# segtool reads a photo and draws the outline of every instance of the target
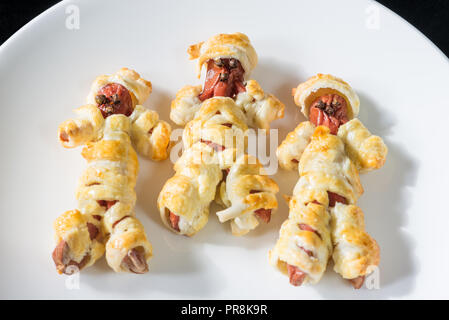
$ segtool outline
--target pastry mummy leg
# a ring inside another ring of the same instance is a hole
[[[291,284],[297,286],[307,282],[316,283],[320,280],[326,268],[328,260],[332,251],[329,224],[330,217],[326,207],[315,203],[310,203],[304,206],[297,198],[292,198],[289,202],[290,209],[289,218],[282,224],[279,238],[274,248],[269,253],[269,258],[270,264],[289,277]]]
[[[130,208],[126,205],[119,202],[111,207],[105,215],[105,225],[110,234],[110,238],[106,244],[106,258],[108,263],[115,272],[130,272],[140,274],[144,273],[148,271],[148,262],[152,256],[152,247],[146,237],[143,225],[135,218],[134,213],[129,211]]]
[[[160,193],[158,200],[158,205],[162,220],[169,229],[176,233],[190,236],[194,234],[204,227],[208,220],[209,206],[215,195],[215,190],[222,177],[222,172],[219,165],[214,149],[204,143],[198,142],[184,152],[182,156],[175,164],[175,168],[176,174],[166,182]]]
[[[54,228],[56,232],[55,236],[57,245],[53,252],[52,257],[59,273],[71,274],[95,263],[103,254],[105,249],[104,244],[104,234],[101,224],[96,215],[84,214],[77,210],[72,210],[66,212],[57,218],[54,223]]]
[[[344,278],[350,280],[355,289],[359,289],[363,284],[365,276],[371,273],[374,268],[378,266],[380,259],[380,250],[376,241],[365,231],[364,216],[362,210],[358,207],[354,205],[348,205],[336,203],[335,207],[331,209],[331,218],[332,240],[334,248],[333,254],[334,266],[334,270]]]

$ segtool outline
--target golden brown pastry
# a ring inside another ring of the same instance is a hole
[[[233,98],[239,107],[247,113],[248,126],[268,129],[271,121],[283,117],[284,105],[273,95],[265,93],[255,80],[247,80],[258,61],[257,55],[247,36],[241,33],[232,34],[218,34],[203,42],[190,46],[188,52],[190,59],[198,59],[197,69],[199,78],[204,65],[207,70],[204,79],[204,86],[186,86],[179,90],[171,104],[171,112],[170,117],[177,125],[184,125],[193,119],[198,111],[203,101],[215,96],[223,96]]]
[[[76,195],[78,200],[78,210],[68,211],[56,219],[55,226],[57,246],[53,252],[53,259],[59,273],[71,273],[91,265],[105,253],[108,264],[117,272],[143,273],[148,271],[148,261],[152,254],[152,248],[146,237],[142,224],[135,218],[134,209],[136,198],[134,189],[138,170],[138,162],[136,153],[131,144],[131,140],[142,155],[153,160],[167,159],[170,145],[170,126],[159,118],[155,111],[145,109],[141,105],[148,97],[151,92],[151,83],[143,78],[136,72],[127,68],[123,68],[111,76],[100,76],[94,81],[87,99],[88,104],[75,110],[78,117],[64,122],[59,126],[58,137],[63,146],[69,148],[85,145],[81,154],[88,162],[88,166],[81,177]]]
[[[372,135],[359,119],[355,118],[342,125],[338,131],[338,136],[342,139],[345,144],[347,154],[361,173],[381,168],[385,162],[388,150],[382,139],[378,136]]]
[[[183,133],[183,142],[186,150],[180,159],[176,162],[175,167],[176,174],[166,182],[159,196],[158,205],[162,219],[169,229],[179,234],[192,235],[199,231],[207,223],[210,203],[215,199],[217,187],[219,188],[218,202],[229,208],[217,213],[221,222],[231,220],[232,232],[236,235],[242,235],[253,229],[259,224],[258,219],[268,222],[273,211],[277,206],[275,194],[278,190],[277,185],[270,179],[266,177],[262,167],[256,159],[245,154],[246,136],[248,128],[245,113],[236,104],[233,99],[226,97],[213,97],[203,102],[194,119],[187,124]]]
[[[281,226],[279,239],[274,249],[269,252],[269,259],[271,264],[284,274],[289,276],[290,282],[294,285],[299,285],[304,282],[317,283],[321,278],[325,270],[332,251],[331,237],[329,228],[330,218],[329,214],[325,206],[313,203],[304,204],[294,196],[289,201],[290,210],[288,219]]]
[[[333,252],[334,270],[346,279],[351,279],[354,285],[358,286],[363,283],[364,277],[372,272],[375,266],[379,265],[380,259],[380,250],[376,241],[365,231],[364,216],[362,210],[358,207],[354,205],[347,205],[340,203],[336,203],[334,208],[331,208],[331,223],[332,237],[334,249]]]
[[[210,60],[221,58],[233,58],[239,60],[247,76],[249,76],[252,70],[256,67],[258,60],[258,56],[249,39],[245,34],[237,32],[232,34],[218,34],[208,39],[207,41],[192,45],[188,49],[188,53],[191,60],[198,59],[197,70],[197,76],[200,78],[202,66]]]
[[[149,96],[152,89],[151,82],[141,78],[139,74],[133,70],[123,68],[111,76],[105,75],[97,77],[93,83],[87,98],[87,104],[75,110],[78,117],[64,122],[58,127],[58,138],[62,145],[67,148],[77,147],[91,141],[95,141],[101,139],[104,127],[104,119],[111,114],[123,114],[129,117],[132,123],[131,138],[138,152],[142,155],[153,160],[163,160],[167,158],[169,153],[171,126],[166,122],[160,119],[155,111],[145,109],[141,105]]]
[[[310,139],[316,127],[309,121],[304,121],[299,124],[295,129],[296,130],[291,131],[277,149],[276,154],[281,168],[288,170],[293,170],[297,169],[299,161],[297,157],[302,155],[303,152],[309,143]]]
[[[279,190],[278,185],[271,179],[266,176],[263,168],[258,159],[252,156],[244,154],[240,156],[230,168],[226,178],[220,185],[218,192],[219,202],[228,208],[216,213],[221,223],[231,220],[231,226],[232,234],[237,235],[243,235],[254,229],[259,225],[259,220],[268,223],[271,217],[272,212],[277,208],[277,200],[275,195]]]
[[[300,176],[289,202],[290,208],[289,219],[282,225],[279,239],[274,249],[270,251],[270,263],[282,272],[289,275],[291,284],[300,285],[305,282],[316,283],[325,271],[328,259],[332,256],[334,261],[334,270],[344,278],[350,280],[355,288],[359,288],[363,285],[364,279],[379,263],[379,248],[375,240],[366,233],[361,209],[356,206],[356,202],[363,192],[359,177],[359,171],[367,171],[383,167],[388,149],[380,137],[372,135],[356,117],[359,110],[359,100],[356,94],[346,82],[333,76],[318,74],[293,90],[295,101],[309,120],[298,125],[279,146],[277,153],[281,167],[290,170],[297,169]]]
[[[148,271],[148,261],[152,255],[152,248],[147,239],[142,224],[135,218],[134,209],[136,198],[134,189],[138,170],[137,156],[131,145],[129,134],[131,129],[129,118],[122,114],[106,117],[104,131],[102,139],[94,142],[89,142],[84,148],[82,152],[83,157],[88,161],[88,166],[81,176],[76,194],[79,210],[69,211],[57,218],[55,225],[57,246],[53,253],[53,257],[59,273],[71,273],[69,266],[73,265],[80,269],[92,265],[106,251],[106,256],[108,263],[116,272],[127,271],[137,273],[143,273]]]
[[[293,89],[292,91],[296,105],[300,108],[302,113],[307,117],[309,117],[310,108],[313,102],[319,97],[331,94],[336,94],[344,98],[348,107],[347,112],[350,119],[354,118],[358,116],[360,103],[358,95],[355,92],[345,81],[329,74],[317,74],[306,81],[298,85],[298,87]]]
[[[218,213],[221,222],[230,221],[233,234],[242,235],[255,228],[260,220],[268,222],[277,204],[274,194],[278,191],[277,185],[270,179],[266,177],[261,165],[256,159],[245,154],[248,126],[269,130],[270,122],[283,117],[284,105],[272,95],[265,93],[255,80],[247,80],[251,72],[257,64],[257,55],[247,36],[241,33],[218,34],[203,42],[190,46],[187,51],[191,59],[198,59],[197,71],[200,78],[203,65],[207,68],[203,86],[186,86],[179,90],[171,104],[170,118],[179,125],[186,125],[183,135],[183,141],[186,151],[175,165],[176,174],[166,182],[159,196],[158,203],[162,220],[171,230],[180,234],[193,235],[206,224],[209,212],[209,205],[215,197],[216,202],[228,208]]]

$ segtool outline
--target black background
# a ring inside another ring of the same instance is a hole
[[[404,18],[422,32],[430,39],[449,57],[449,0],[379,0],[377,1],[386,6]],[[60,1],[57,0],[30,0],[26,1],[14,0],[0,0],[0,44],[5,41],[14,33],[29,21],[45,10]]]

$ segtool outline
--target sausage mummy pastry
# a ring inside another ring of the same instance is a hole
[[[190,46],[188,52],[190,59],[198,59],[197,70],[198,78],[200,78],[203,65],[207,68],[203,86],[185,86],[177,92],[176,99],[172,101],[170,117],[176,124],[183,126],[193,119],[200,108],[203,101],[215,96],[223,96],[233,98],[238,106],[245,111],[248,125],[265,129],[269,129],[269,123],[278,118],[282,118],[284,113],[284,106],[277,98],[270,94],[266,94],[255,80],[247,80],[252,70],[256,67],[258,60],[257,55],[247,36],[241,33],[218,34],[203,42]]]
[[[300,177],[293,191],[293,196],[289,201],[290,212],[289,217],[281,227],[280,236],[274,248],[269,254],[270,263],[290,278],[290,283],[296,286],[306,282],[315,283],[319,281],[331,256],[334,261],[334,270],[344,278],[350,280],[356,290],[362,286],[365,278],[379,263],[379,248],[376,242],[365,230],[363,212],[355,204],[363,192],[358,173],[383,167],[388,149],[380,137],[372,135],[357,118],[359,107],[359,98],[349,85],[342,80],[330,75],[318,74],[293,90],[294,100],[306,117],[310,120],[299,124],[295,130],[290,132],[278,148],[277,153],[281,167],[288,170],[298,170]]]
[[[229,208],[217,213],[221,222],[231,220],[232,231],[234,235],[243,235],[256,227],[260,220],[268,223],[272,212],[277,206],[275,194],[279,189],[274,181],[264,175],[262,166],[255,158],[244,154],[246,136],[248,128],[245,114],[230,97],[214,97],[204,101],[194,119],[187,124],[183,134],[183,142],[186,150],[180,159],[176,162],[175,167],[176,174],[166,182],[158,198],[158,205],[162,219],[169,229],[177,233],[191,236],[200,230],[208,221],[209,206],[216,196],[216,189],[219,189],[217,201]]]
[[[277,204],[274,194],[278,191],[278,187],[271,179],[267,178],[260,163],[254,158],[244,154],[248,126],[267,129],[271,121],[283,117],[284,105],[272,95],[266,94],[255,80],[246,80],[257,63],[257,55],[247,36],[241,33],[218,34],[203,42],[190,46],[187,51],[191,59],[198,59],[197,70],[199,79],[203,65],[207,67],[204,86],[185,86],[177,92],[175,100],[172,101],[170,117],[175,123],[186,126],[183,136],[183,141],[186,151],[175,165],[176,175],[168,180],[159,195],[158,204],[163,221],[172,231],[187,235],[192,235],[201,229],[207,222],[210,203],[214,200],[228,209],[217,213],[221,222],[230,220],[233,234],[242,235],[255,228],[260,220],[268,222]]]
[[[131,145],[130,136],[130,121],[125,115],[110,115],[105,121],[103,138],[95,142],[89,142],[84,148],[82,152],[83,157],[88,161],[88,166],[81,177],[76,195],[79,203],[79,210],[67,212],[58,218],[55,223],[57,246],[52,256],[59,272],[70,273],[66,266],[75,265],[80,269],[91,265],[102,256],[106,245],[106,256],[108,263],[116,272],[127,271],[138,273],[145,273],[148,269],[147,263],[152,254],[152,248],[147,239],[142,225],[134,216],[133,210],[136,198],[134,190],[138,169],[138,163],[137,156]]]
[[[131,144],[131,140],[141,154],[154,160],[167,159],[171,127],[165,122],[160,120],[156,112],[144,109],[141,105],[148,97],[151,91],[151,83],[143,79],[133,70],[123,68],[111,76],[100,76],[94,81],[87,99],[88,104],[75,110],[79,117],[66,121],[59,126],[58,137],[63,146],[69,148],[86,145],[81,154],[90,163],[81,178],[77,192],[79,210],[68,211],[56,219],[55,224],[57,246],[53,252],[53,259],[59,273],[71,273],[73,269],[67,267],[74,266],[80,269],[91,265],[106,252],[107,263],[117,272],[124,271],[143,273],[148,270],[147,262],[151,256],[152,248],[147,239],[142,225],[134,216],[134,206],[136,199],[134,189],[138,168],[137,156]]]

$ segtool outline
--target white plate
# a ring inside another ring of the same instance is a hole
[[[33,20],[0,48],[1,102],[0,135],[1,151],[0,298],[149,298],[153,299],[188,298],[310,299],[319,298],[448,298],[449,274],[448,150],[449,64],[447,59],[430,41],[393,13],[372,1],[173,1],[85,1],[62,2]],[[155,109],[168,121],[170,101],[182,85],[199,83],[195,76],[194,63],[187,58],[186,46],[208,38],[217,32],[246,32],[257,50],[260,61],[253,74],[265,90],[278,96],[286,105],[286,118],[273,123],[282,139],[302,118],[290,95],[290,89],[317,72],[331,73],[344,78],[356,89],[361,99],[360,118],[374,134],[381,135],[390,148],[385,168],[362,176],[365,193],[358,202],[365,212],[367,228],[381,246],[380,289],[355,291],[329,268],[319,285],[296,288],[288,285],[288,279],[271,268],[267,261],[267,252],[275,243],[281,223],[287,218],[288,210],[280,194],[290,194],[297,177],[293,174],[279,171],[274,178],[281,186],[279,197],[280,207],[272,222],[245,237],[232,237],[228,225],[220,225],[212,213],[208,225],[196,236],[191,239],[174,235],[162,226],[156,207],[156,198],[165,180],[173,174],[171,162],[155,163],[141,159],[137,190],[138,201],[136,210],[154,247],[149,273],[143,276],[113,273],[103,260],[82,272],[79,279],[79,289],[66,283],[66,277],[57,274],[50,255],[54,245],[52,223],[59,214],[76,206],[74,195],[77,180],[85,165],[79,149],[66,150],[58,144],[56,133],[58,124],[73,115],[71,110],[82,104],[92,81],[97,75],[114,72],[123,66],[134,68],[153,83],[153,93],[145,105]],[[72,3],[80,10],[80,29],[66,28],[66,20],[73,11]]]

